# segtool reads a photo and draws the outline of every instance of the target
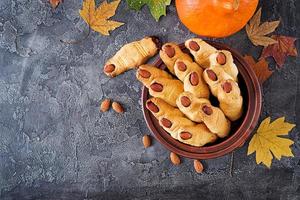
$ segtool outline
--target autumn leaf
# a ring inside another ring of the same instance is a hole
[[[166,6],[170,5],[171,1],[172,0],[127,0],[127,3],[130,8],[135,10],[139,10],[146,4],[147,4],[153,17],[158,21],[161,16],[164,15],[165,17],[166,13]]]
[[[115,15],[115,12],[121,0],[116,0],[110,3],[107,3],[107,1],[105,1],[97,8],[96,8],[94,0],[84,0],[82,10],[79,11],[80,15],[84,20],[93,30],[102,34],[103,35],[109,35],[109,31],[111,31],[119,27],[125,23],[109,20],[108,19]]]
[[[272,45],[270,45],[264,48],[260,59],[265,58],[272,56],[277,64],[278,67],[281,68],[285,62],[287,56],[297,56],[297,50],[294,43],[296,40],[296,38],[284,36],[273,35],[272,38],[273,39],[277,41],[277,43]]]
[[[255,46],[261,45],[262,46],[267,46],[271,44],[277,43],[277,41],[271,38],[266,36],[267,35],[273,32],[278,26],[280,22],[280,21],[265,22],[261,24],[261,7],[252,18],[246,26],[246,32],[248,36],[248,37]]]
[[[63,2],[63,0],[49,0],[49,2],[51,5],[53,9],[57,8],[59,4]]]
[[[287,135],[290,130],[296,125],[285,122],[285,118],[283,117],[277,119],[270,124],[270,117],[269,117],[262,121],[257,131],[252,138],[250,142],[248,147],[248,151],[247,156],[255,152],[256,152],[256,163],[258,164],[262,163],[270,168],[272,162],[273,156],[277,159],[280,160],[282,156],[292,157],[294,156],[290,148],[290,147],[294,142],[287,138],[279,137],[277,136],[282,136]]]
[[[245,56],[244,57],[245,61],[251,66],[255,73],[260,83],[262,84],[271,76],[273,72],[270,70],[269,69],[269,63],[264,59],[262,59],[257,62],[256,62],[252,56],[247,55]]]

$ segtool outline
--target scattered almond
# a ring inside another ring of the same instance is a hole
[[[106,99],[101,103],[100,107],[100,111],[103,112],[105,112],[109,110],[110,106],[110,101],[111,103],[110,99]]]
[[[112,105],[113,110],[117,112],[118,113],[123,113],[124,111],[124,109],[121,104],[117,102],[113,102]]]
[[[170,158],[171,162],[175,165],[179,165],[181,163],[180,159],[178,155],[172,152],[170,154]]]
[[[194,168],[197,173],[202,173],[203,171],[203,167],[202,163],[198,160],[194,160]]]
[[[149,148],[147,147],[151,146],[151,137],[148,135],[144,135],[142,141],[145,148]]]

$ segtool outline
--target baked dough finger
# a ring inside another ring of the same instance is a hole
[[[220,103],[220,107],[224,114],[232,121],[234,121],[240,118],[242,114],[243,110],[243,98],[241,95],[240,88],[239,88],[237,83],[232,80],[224,80],[226,81],[221,81],[218,86],[218,91],[217,96],[218,100]]]
[[[225,80],[233,80],[233,78],[229,75],[220,67],[217,67],[216,65],[216,67],[205,69],[203,73],[203,77],[205,81],[208,85],[212,94],[217,97],[218,84],[222,81]]]
[[[183,92],[183,86],[182,82],[178,80],[165,78],[159,78],[161,77],[154,79],[151,83],[149,87],[149,91],[150,95],[154,97],[158,97],[162,99],[172,106],[176,107],[176,100],[179,94]]]
[[[184,116],[178,109],[173,107],[165,102],[159,98],[151,98],[146,102],[146,106],[158,120],[161,127],[170,134],[173,138],[182,142],[183,143],[188,144],[194,146],[202,146],[208,143],[214,142],[217,138],[216,134],[211,133],[204,124],[196,124]]]
[[[205,124],[201,123],[193,126],[183,126],[177,131],[178,133],[178,139],[180,142],[194,146],[200,147],[206,145],[206,144],[215,142],[217,139],[218,138],[216,134],[212,133],[206,126]]]
[[[139,66],[139,67],[136,73],[136,76],[139,81],[143,83],[148,89],[152,81],[156,78],[160,77],[165,78],[172,79],[172,76],[168,73],[167,72],[156,67],[152,65],[147,64]]]
[[[200,105],[205,104],[210,104],[209,100],[204,98],[196,98],[192,93],[188,92],[182,92],[178,97],[176,101],[176,103],[181,112],[185,114],[189,119],[195,122],[201,122],[203,121],[199,111],[200,107]]]
[[[209,101],[206,99],[197,98],[192,94],[189,92],[185,92],[181,94],[180,94],[177,100],[177,105],[180,110],[190,119],[194,121],[199,122],[203,121],[203,123],[207,126],[210,131],[216,134],[220,137],[223,138],[227,136],[229,134],[230,130],[230,122],[225,116],[221,109],[218,108],[211,105]]]
[[[163,100],[160,98],[153,97],[149,99],[148,99],[146,103],[146,105],[147,109],[151,111],[154,116],[158,119],[162,116],[166,114],[167,113],[172,113],[176,116],[180,116],[183,117],[184,115],[179,109],[174,107],[167,103]]]
[[[195,60],[202,68],[206,68],[210,67],[210,63],[209,58],[210,55],[217,51],[214,47],[210,45],[201,39],[199,38],[194,38],[186,41],[185,44],[186,48],[188,48],[193,56]]]
[[[222,110],[217,107],[215,107],[210,104],[202,104],[201,107],[200,113],[201,113],[204,124],[207,126],[210,131],[218,135],[218,137],[223,138],[229,135],[231,125],[230,121],[227,119],[222,111]]]
[[[172,112],[167,112],[169,113],[166,113],[158,119],[159,121],[160,126],[164,128],[173,138],[178,140],[180,135],[177,133],[179,133],[178,131],[181,127],[186,126],[195,126],[195,123],[183,116],[174,115]],[[176,109],[175,107],[174,109]]]
[[[162,60],[166,65],[169,70],[172,74],[175,74],[174,69],[174,65],[177,59],[186,60],[192,62],[192,58],[187,54],[183,52],[182,51],[178,45],[174,43],[167,43],[163,45],[161,50],[160,50],[159,54]]]
[[[106,62],[103,70],[106,75],[112,77],[114,77],[130,69],[135,68],[145,63],[148,59],[152,57],[157,53],[160,46],[160,43],[157,37],[146,37],[142,39],[141,40],[132,42],[125,45],[111,58]]]
[[[189,126],[196,125],[192,121],[184,117],[184,115],[179,109],[172,106],[167,103],[163,100],[162,99],[154,97],[148,100],[147,99],[146,105],[147,109],[154,115],[159,122],[159,123],[173,138],[178,139],[178,129],[182,126]]]
[[[203,79],[202,74],[202,72],[196,71],[192,71],[194,72],[190,72],[184,81],[184,91],[186,91],[190,92],[199,98],[209,98],[210,94],[209,89],[206,83]]]
[[[197,63],[179,59],[175,62],[174,69],[175,73],[178,78],[184,83],[184,90],[192,93],[198,97],[201,98],[209,98],[210,93],[207,85],[203,78],[203,70]]]
[[[174,65],[174,70],[175,74],[178,78],[180,80],[184,83],[185,77],[187,77],[190,72],[195,71],[203,72],[202,68],[197,64],[198,63],[192,62],[187,60],[177,59]]]
[[[219,50],[209,56],[210,63],[210,67],[212,68],[216,66],[219,67],[220,67],[228,74],[233,78],[233,80],[237,82],[238,69],[233,60],[233,59],[232,55],[230,51],[223,50]]]

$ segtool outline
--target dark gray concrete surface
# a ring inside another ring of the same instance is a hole
[[[300,154],[299,129],[295,128],[289,135],[295,142],[292,148],[295,158],[284,158],[280,161],[274,160],[271,170],[255,163],[255,157],[246,155],[248,143],[242,148],[235,151],[233,177],[229,177],[230,155],[216,159],[203,161],[205,168],[205,174],[195,174],[191,160],[183,158],[183,164],[178,167],[171,164],[168,158],[169,152],[155,140],[153,146],[145,150],[141,143],[142,136],[149,132],[143,118],[140,99],[141,84],[135,80],[134,70],[110,80],[102,72],[102,64],[125,43],[150,35],[157,35],[164,41],[182,42],[194,36],[178,20],[174,4],[167,9],[168,15],[157,22],[151,17],[147,8],[143,8],[141,12],[134,12],[127,7],[126,2],[122,1],[114,19],[126,23],[107,37],[94,32],[80,45],[68,45],[61,43],[60,39],[68,40],[81,38],[88,29],[78,14],[82,1],[67,0],[53,12],[46,0],[0,0],[0,199],[10,200],[15,199],[252,199],[300,199]],[[262,119],[269,115],[274,119],[281,116],[286,116],[287,121],[300,124],[300,58],[288,58],[283,69],[277,69],[270,79],[264,84],[263,108]],[[262,0],[261,4],[263,8],[263,19],[274,20],[280,18],[282,22],[277,33],[296,37],[300,37],[300,0]],[[228,38],[217,40],[238,49],[242,54],[250,54],[258,58],[262,48],[251,45],[244,30]],[[124,104],[127,112],[123,115],[118,115],[113,112],[98,113],[99,102],[105,97],[109,97]],[[274,61],[270,65],[275,68]]]

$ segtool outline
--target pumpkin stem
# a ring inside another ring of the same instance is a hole
[[[234,11],[238,10],[240,2],[240,0],[233,0],[233,6],[232,4]]]

